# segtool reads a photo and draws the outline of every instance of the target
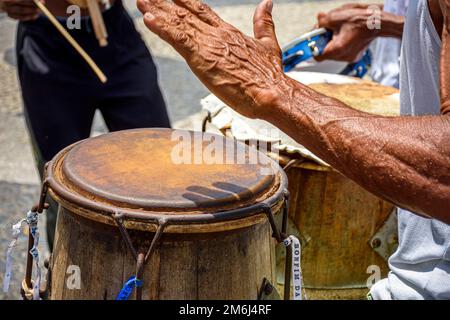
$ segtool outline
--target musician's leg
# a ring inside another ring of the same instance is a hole
[[[165,103],[158,84],[156,67],[148,50],[135,28],[133,23],[126,13],[122,12],[116,22],[110,25],[110,35],[108,39],[110,48],[115,54],[106,64],[115,66],[114,71],[110,73],[106,89],[101,93],[102,97],[99,106],[108,127],[111,131],[147,127],[170,127],[170,122]]]
[[[110,131],[126,130],[127,129],[153,127],[170,127],[170,121],[166,110],[165,103],[160,90],[156,82],[150,82],[144,81],[149,87],[145,90],[141,90],[139,95],[134,93],[131,88],[123,88],[120,96],[116,96],[103,100],[100,105],[100,109],[107,125]]]
[[[55,80],[52,74],[58,70],[58,66],[52,65],[51,60],[45,57],[46,51],[41,42],[34,38],[32,33],[28,33],[25,27],[19,26],[16,46],[17,50],[18,72],[22,93],[25,117],[33,147],[36,164],[42,177],[44,164],[53,158],[55,154],[65,147],[81,139],[89,137],[93,117],[95,109],[88,107],[88,93],[73,86],[69,75]],[[47,225],[47,236],[50,249],[52,250],[58,205],[47,197],[51,207],[46,213]]]

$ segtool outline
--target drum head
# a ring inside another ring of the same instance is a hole
[[[302,72],[294,71],[286,74],[296,80],[327,96],[335,98],[358,110],[374,114],[386,116],[398,116],[400,113],[399,90],[392,87],[386,86],[370,81],[341,75],[312,72]]]
[[[189,215],[221,212],[254,205],[273,195],[280,187],[281,171],[277,164],[258,151],[243,144],[217,135],[197,133],[187,131],[164,129],[139,129],[106,134],[95,138],[88,139],[65,149],[51,162],[47,173],[50,178],[50,187],[58,196],[87,209],[92,209],[92,203],[96,204],[96,208],[115,208],[119,211],[130,210],[138,211],[142,214],[177,215]]]

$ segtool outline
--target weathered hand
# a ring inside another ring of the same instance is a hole
[[[326,13],[318,13],[318,27],[326,28],[333,31],[333,38],[324,50],[323,54],[316,59],[322,61],[327,59],[350,62],[354,62],[360,59],[371,42],[377,35],[376,30],[372,30],[367,27],[367,22],[372,14],[368,5],[350,4],[338,8]]]
[[[138,7],[144,15],[144,21],[147,27],[175,48],[186,60],[192,70],[209,89],[224,102],[246,116],[251,117],[258,117],[271,112],[271,108],[276,102],[279,97],[275,85],[284,79],[281,63],[281,51],[276,38],[274,26],[271,14],[273,5],[272,0],[265,0],[258,5],[254,17],[254,38],[245,35],[237,29],[224,21],[207,5],[197,0],[175,0],[171,2],[164,0],[138,0]]]
[[[18,19],[16,20],[24,21],[35,20],[39,15],[39,11],[35,4],[34,4],[32,0],[0,0],[0,9],[6,12],[9,17],[13,19]]]

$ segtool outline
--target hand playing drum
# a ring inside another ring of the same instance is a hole
[[[271,14],[273,5],[271,0],[264,0],[258,5],[254,17],[254,38],[245,35],[237,29],[224,21],[209,7],[197,0],[138,0],[138,7],[143,13],[146,26],[174,47],[186,60],[193,71],[210,90],[226,104],[247,117],[264,119],[275,125],[344,175],[356,182],[372,193],[418,214],[450,222],[449,208],[450,204],[450,145],[445,137],[450,136],[450,107],[449,96],[450,79],[445,68],[441,72],[441,116],[395,117],[377,116],[353,109],[340,101],[323,95],[289,78],[282,72],[280,51]],[[447,66],[450,59],[450,49],[443,51],[441,66]],[[442,2],[442,14],[450,20],[450,7]],[[450,32],[443,32],[444,44],[450,43]],[[450,26],[442,30],[450,30]]]

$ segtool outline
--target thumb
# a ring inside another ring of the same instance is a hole
[[[272,0],[263,0],[257,7],[255,12],[253,21],[254,27],[254,34],[255,38],[263,42],[268,45],[273,47],[279,49],[278,43],[276,38],[274,22],[273,23],[272,14],[273,4]]]

